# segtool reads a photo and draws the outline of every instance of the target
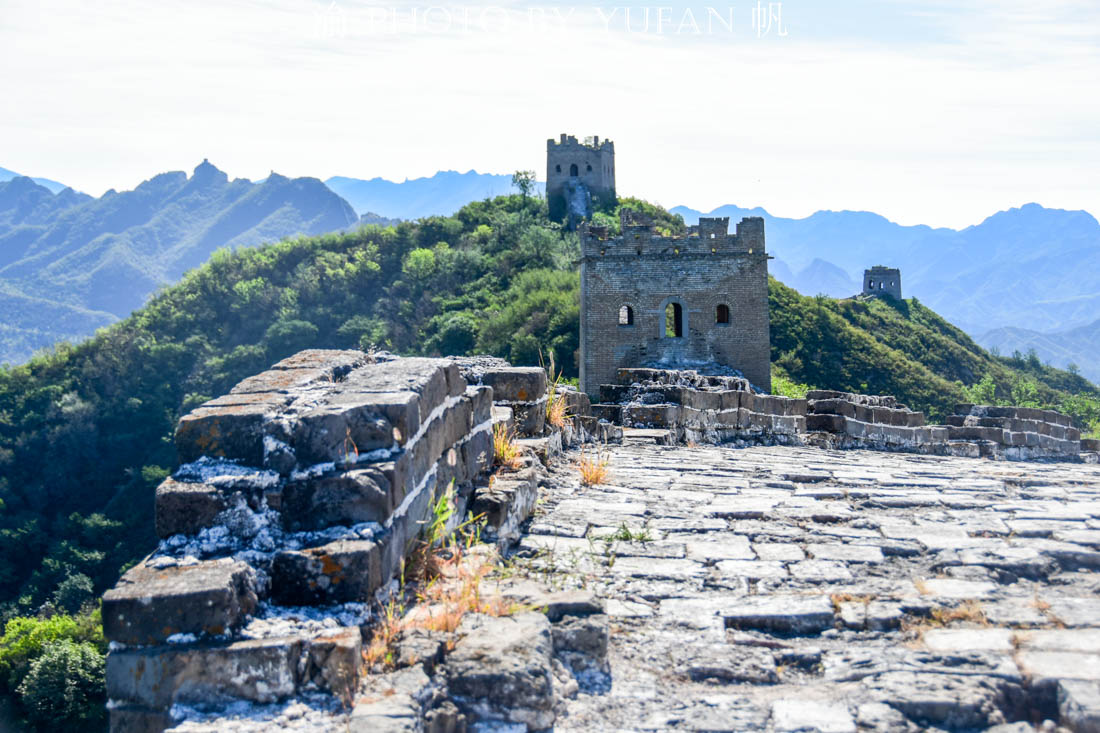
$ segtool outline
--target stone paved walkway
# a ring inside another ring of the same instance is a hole
[[[1053,721],[1087,731],[1100,720],[1100,467],[1069,464],[1022,464],[859,451],[831,452],[810,448],[664,447],[631,443],[611,448],[608,484],[581,488],[574,469],[559,467],[520,546],[517,563],[562,585],[585,585],[606,598],[612,621],[609,680],[592,679],[557,723],[556,730],[724,730],[811,731],[985,729],[1008,722],[1027,721],[1001,730],[1054,730]]]

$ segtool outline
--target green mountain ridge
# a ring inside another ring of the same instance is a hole
[[[204,160],[189,177],[183,172],[162,173],[126,192],[109,191],[97,199],[66,189],[54,195],[25,176],[0,184],[0,282],[6,295],[25,298],[8,312],[7,327],[0,335],[0,360],[19,361],[60,339],[89,335],[97,327],[124,317],[143,304],[156,289],[178,279],[185,271],[203,263],[216,248],[248,246],[294,234],[314,234],[345,229],[358,221],[350,206],[315,178],[292,179],[272,173],[261,185],[242,179],[229,180],[227,175]],[[31,302],[47,303],[49,307],[27,307]]]
[[[431,217],[387,228],[368,226],[344,233],[305,237],[234,251],[222,249],[124,320],[75,345],[63,344],[23,365],[0,368],[0,592],[9,612],[31,613],[68,579],[87,575],[98,592],[114,582],[122,568],[152,548],[153,489],[176,466],[172,435],[178,417],[247,376],[302,348],[386,348],[402,354],[497,354],[517,364],[537,364],[551,353],[569,376],[575,376],[579,315],[578,238],[548,221],[544,200],[511,195],[469,204],[450,217]],[[1082,421],[1100,418],[1100,391],[1082,377],[1041,365],[1037,359],[997,359],[918,301],[842,300],[804,297],[773,279],[770,284],[773,365],[778,376],[816,387],[895,395],[935,421],[981,388],[990,398],[1013,399],[1020,393],[1036,404],[1072,409]],[[619,205],[646,210],[672,227],[683,223],[649,204],[628,198]]]

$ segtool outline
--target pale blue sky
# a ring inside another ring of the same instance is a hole
[[[759,37],[752,20],[758,2],[629,4],[621,3],[363,3],[346,0],[172,0],[81,3],[64,0],[3,0],[0,10],[0,100],[0,166],[62,181],[97,195],[107,188],[129,188],[160,171],[191,168],[205,156],[233,176],[260,178],[267,174],[404,178],[450,169],[501,172],[545,166],[545,140],[561,132],[614,138],[620,191],[672,206],[761,205],[778,215],[803,216],[824,208],[872,209],[903,223],[964,226],[1022,202],[1100,211],[1100,5],[1095,0],[914,2],[897,0],[825,2],[786,0],[780,4],[785,35]],[[732,32],[712,18],[732,19]]]

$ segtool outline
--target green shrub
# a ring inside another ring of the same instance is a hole
[[[43,652],[32,664],[27,675],[17,689],[17,694],[29,720],[41,730],[66,731],[102,729],[105,722],[105,657],[93,644],[63,639],[48,643]]]
[[[64,612],[72,614],[77,613],[84,604],[93,598],[94,590],[92,580],[87,576],[81,573],[75,573],[65,578],[58,586],[52,596],[53,605]]]
[[[799,383],[793,380],[781,373],[773,370],[772,377],[772,394],[797,399],[805,399],[807,392],[814,388],[809,385]]]
[[[100,613],[98,609],[93,612],[76,616],[57,614],[49,618],[17,617],[10,620],[5,626],[4,633],[0,640],[0,683],[10,690],[15,690],[21,683],[36,659],[40,657],[49,644],[66,639],[78,642],[88,642],[101,649],[105,649]]]

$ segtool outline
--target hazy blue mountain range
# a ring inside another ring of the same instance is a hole
[[[1033,348],[1041,360],[1056,365],[1076,364],[1082,375],[1096,383],[1100,383],[1100,319],[1092,323],[1063,332],[1043,333],[1021,328],[1006,327],[995,329],[978,336],[976,340],[984,347],[999,350],[1000,354],[1009,355],[1016,351],[1025,354]]]
[[[252,245],[298,234],[318,234],[355,226],[359,218],[348,204],[316,178],[289,179],[274,173],[261,184],[242,179],[232,179],[205,160],[189,178],[185,172],[161,173],[128,192],[109,191],[97,199],[65,189],[56,194],[22,176],[0,184],[0,303],[6,314],[0,333],[0,361],[24,361],[33,351],[63,339],[78,339],[140,307],[155,289],[179,279],[185,271],[204,263],[217,248]]]
[[[413,179],[399,183],[379,178],[367,180],[338,176],[327,179],[325,183],[334,191],[348,201],[359,214],[373,213],[387,218],[412,219],[432,215],[450,215],[469,202],[515,192],[511,186],[511,174],[484,174],[471,170],[464,173],[453,171],[440,171],[432,176]],[[537,183],[540,194],[544,189],[544,183]]]
[[[905,297],[914,296],[971,334],[982,334],[999,327],[1021,327],[1040,332],[1068,331],[1095,321],[1100,311],[1100,223],[1087,212],[1047,209],[1035,203],[994,214],[980,224],[960,230],[922,226],[900,226],[874,213],[821,211],[801,220],[773,217],[764,210],[722,206],[709,215],[731,217],[731,227],[744,216],[763,216],[766,220],[769,253],[776,257],[771,269],[777,277],[805,294],[843,295],[844,279],[830,264],[847,274],[853,281],[848,294],[859,292],[863,269],[876,264],[901,267]],[[671,209],[693,224],[701,213],[685,207]]]
[[[57,193],[67,188],[64,184],[46,178],[32,177],[32,181],[54,193]],[[0,182],[5,182],[22,176],[23,175],[5,168],[0,167]]]

